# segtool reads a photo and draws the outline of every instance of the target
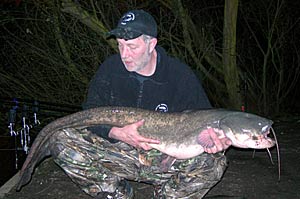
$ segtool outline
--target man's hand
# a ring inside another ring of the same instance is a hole
[[[121,128],[115,127],[112,128],[109,133],[109,137],[112,138],[122,141],[128,144],[137,148],[141,148],[145,150],[149,150],[153,148],[148,144],[158,144],[160,143],[159,140],[152,139],[141,136],[138,131],[138,128],[144,124],[144,120],[141,120],[137,122],[129,125],[127,125]]]
[[[205,152],[210,153],[216,153],[224,150],[228,148],[232,143],[230,139],[225,136],[223,131],[217,131],[217,130],[212,128],[208,128],[208,129],[201,132],[198,138],[198,143],[202,146],[203,146]]]

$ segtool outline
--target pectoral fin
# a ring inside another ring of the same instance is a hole
[[[204,130],[199,133],[197,142],[203,147],[208,148],[210,148],[214,146],[214,143],[207,129]]]

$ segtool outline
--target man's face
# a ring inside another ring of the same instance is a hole
[[[138,72],[144,69],[148,64],[151,58],[151,54],[153,50],[154,47],[152,47],[152,42],[151,40],[147,42],[144,41],[143,36],[139,37],[131,40],[117,39],[118,45],[119,50],[122,61],[124,64],[127,70],[131,72]]]

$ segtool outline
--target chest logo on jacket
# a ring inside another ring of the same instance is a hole
[[[164,112],[168,112],[168,108],[167,104],[162,103],[158,105],[157,105],[155,109],[155,111]]]

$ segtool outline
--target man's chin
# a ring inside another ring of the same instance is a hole
[[[136,67],[131,64],[133,63],[127,63],[129,64],[125,63],[124,64],[126,69],[130,72],[132,72],[136,71]]]

